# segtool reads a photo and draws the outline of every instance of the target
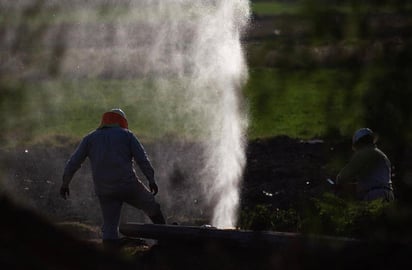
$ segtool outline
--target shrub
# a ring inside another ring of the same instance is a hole
[[[313,199],[312,209],[306,212],[302,222],[303,232],[308,233],[324,234],[349,237],[366,238],[375,237],[377,231],[384,229],[384,223],[387,222],[387,210],[393,204],[380,200],[376,200],[369,202],[350,200],[340,198],[330,193],[325,193],[319,198]]]
[[[367,202],[353,200],[341,198],[331,193],[325,193],[321,196],[313,199],[307,204],[305,209],[297,210],[293,208],[285,210],[262,204],[246,208],[241,211],[238,227],[241,229],[260,231],[266,230],[335,236],[376,240],[393,240],[396,238],[401,239],[405,236],[409,236],[408,228],[404,226],[399,227],[400,223],[410,226],[412,222],[408,215],[409,211],[402,210],[396,203],[389,203],[382,200],[378,200]]]
[[[269,205],[265,205],[259,204],[252,208],[247,208],[242,211],[240,216],[239,227],[243,229],[258,231],[264,230],[285,231],[291,232],[296,231],[299,225],[299,218],[296,211],[293,209],[283,210],[278,208],[274,208]]]

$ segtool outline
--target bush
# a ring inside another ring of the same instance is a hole
[[[366,202],[340,198],[333,194],[329,193],[325,193],[321,196],[313,199],[307,204],[305,209],[298,210],[294,209],[282,210],[284,209],[274,208],[270,205],[264,205],[260,204],[253,207],[242,209],[238,225],[240,229],[259,231],[267,230],[308,234],[326,235],[344,237],[374,240],[381,240],[385,241],[394,240],[405,240],[405,237],[409,239],[412,235],[409,231],[410,226],[412,226],[412,220],[409,215],[410,211],[395,203],[389,203],[382,200],[378,200]]]
[[[358,201],[339,198],[333,194],[329,193],[325,193],[319,198],[314,198],[312,208],[305,215],[302,222],[303,232],[308,233],[323,234],[339,236],[362,238],[374,238],[378,236],[377,233],[379,231],[381,235],[387,221],[387,210],[391,209],[393,204],[380,200],[376,200],[369,202]]]
[[[277,208],[273,208],[269,205],[256,205],[255,207],[242,210],[240,217],[239,225],[240,229],[259,231],[266,230],[281,231],[294,232],[298,230],[299,224],[299,218],[296,211],[294,209],[284,210]]]

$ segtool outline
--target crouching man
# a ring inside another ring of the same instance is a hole
[[[343,185],[352,182],[356,182],[356,195],[359,200],[370,201],[377,199],[382,199],[389,202],[394,200],[393,188],[391,178],[391,164],[387,156],[376,146],[377,136],[368,128],[361,128],[354,133],[352,141],[352,146],[354,153],[350,161],[340,172],[337,177],[337,185]]]

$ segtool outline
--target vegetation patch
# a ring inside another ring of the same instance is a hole
[[[288,14],[296,14],[300,12],[300,9],[298,4],[292,1],[293,2],[273,1],[253,1],[251,4],[252,9],[255,14],[262,15],[267,15]]]
[[[274,208],[270,205],[261,204],[243,209],[238,223],[240,228],[259,231],[264,230],[304,233],[302,234],[325,235],[366,239],[377,241],[404,241],[412,236],[408,231],[411,221],[406,215],[407,211],[404,206],[394,203],[389,203],[381,200],[377,200],[369,202],[361,202],[339,197],[331,193],[325,193],[317,198],[312,198],[303,209],[282,209]]]
[[[262,68],[260,69],[252,69],[250,73],[250,78],[245,89],[245,94],[250,103],[251,123],[249,134],[250,138],[263,138],[272,136],[287,135],[296,138],[300,138],[307,139],[327,135],[328,131],[334,128],[340,129],[343,127],[333,126],[338,123],[345,109],[345,91],[344,86],[338,82],[346,80],[350,75],[349,71],[333,69],[323,69],[311,71],[305,70],[289,70]]]

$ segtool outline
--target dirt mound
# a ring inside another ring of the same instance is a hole
[[[115,256],[110,256],[90,243],[73,238],[72,236],[31,211],[13,202],[6,195],[0,194],[0,211],[2,214],[2,221],[0,224],[0,269],[114,269],[118,267],[122,269],[133,269],[132,265]]]
[[[305,141],[294,139],[287,137],[276,137],[274,138],[254,140],[249,143],[247,151],[247,165],[244,177],[244,183],[242,191],[242,204],[245,206],[259,204],[269,204],[275,207],[285,209],[296,206],[306,199],[319,194],[331,188],[325,180],[331,175],[327,170],[326,165],[333,148],[321,140],[313,140]]]

